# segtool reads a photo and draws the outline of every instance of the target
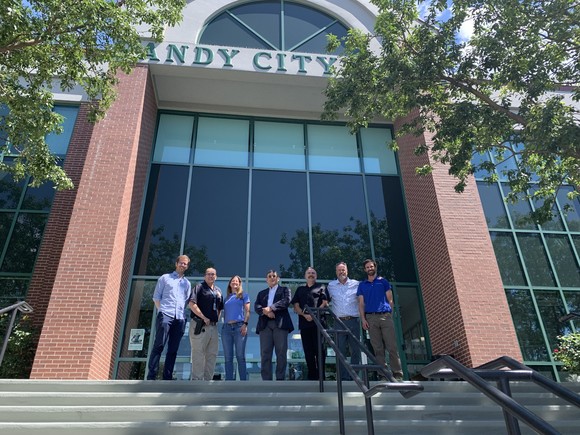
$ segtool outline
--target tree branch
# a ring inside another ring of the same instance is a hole
[[[447,76],[443,75],[442,79],[448,82],[452,85],[460,89],[473,95],[483,102],[490,106],[493,109],[505,115],[517,123],[523,126],[527,126],[527,120],[523,117],[502,106],[494,101],[488,96],[482,92],[452,77]]]

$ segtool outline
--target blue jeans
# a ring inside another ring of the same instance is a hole
[[[233,361],[235,352],[240,380],[247,380],[246,362],[245,353],[247,335],[242,337],[241,330],[243,322],[239,322],[231,324],[224,323],[221,336],[224,354],[225,366],[225,380],[236,380]]]
[[[167,352],[162,376],[163,380],[172,380],[174,367],[180,342],[184,334],[186,322],[184,319],[176,319],[159,312],[156,321],[156,335],[149,361],[149,371],[147,377],[148,380],[155,380],[159,369],[160,357],[167,344]]]

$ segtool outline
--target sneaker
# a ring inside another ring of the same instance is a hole
[[[395,373],[394,376],[395,380],[401,382],[399,381],[403,381],[403,374],[399,373]]]

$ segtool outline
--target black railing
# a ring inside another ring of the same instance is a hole
[[[511,395],[510,381],[532,381],[546,390],[564,399],[575,406],[580,408],[580,396],[564,387],[556,382],[541,375],[537,372],[512,358],[504,356],[473,369],[464,366],[449,355],[443,355],[437,360],[424,367],[420,373],[427,378],[461,378],[469,383],[488,397],[502,408],[507,429],[509,435],[521,435],[519,421],[522,421],[540,434],[553,435],[560,434],[557,430],[544,420],[513,399]],[[490,384],[488,380],[497,381],[497,388]]]
[[[20,312],[26,314],[33,312],[33,308],[25,301],[21,301],[17,303],[2,309],[0,309],[0,315],[7,313],[11,313],[11,317],[4,336],[4,340],[0,352],[0,367],[3,360],[10,336],[12,332],[16,318],[16,315]]]
[[[398,391],[407,399],[423,391],[423,385],[417,383],[397,381],[394,377],[392,371],[383,365],[379,364],[374,356],[339,318],[329,308],[313,308],[306,306],[304,311],[311,314],[319,332],[319,338],[323,338],[333,350],[337,361],[336,366],[336,373],[340,434],[345,435],[345,425],[343,401],[343,395],[341,370],[345,368],[364,396],[365,400],[367,427],[368,435],[374,435],[374,425],[371,400],[373,396],[385,390]],[[340,350],[337,344],[338,335],[353,336],[360,350],[372,363],[352,365]],[[369,382],[369,372],[375,372],[381,377],[386,378],[387,382],[379,382],[371,388]],[[324,392],[324,367],[319,363],[319,391]],[[318,339],[318,361],[322,361],[323,339]],[[320,320],[324,315],[327,320],[332,319],[332,328],[325,328]],[[362,380],[359,375],[358,371],[362,372]]]

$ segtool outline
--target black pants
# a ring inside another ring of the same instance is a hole
[[[323,368],[323,372],[324,374],[325,353],[323,348],[322,354],[322,358],[320,362],[318,360],[318,328],[314,326],[309,328],[301,329],[300,331],[303,348],[308,371],[308,380],[319,380],[319,362]]]

